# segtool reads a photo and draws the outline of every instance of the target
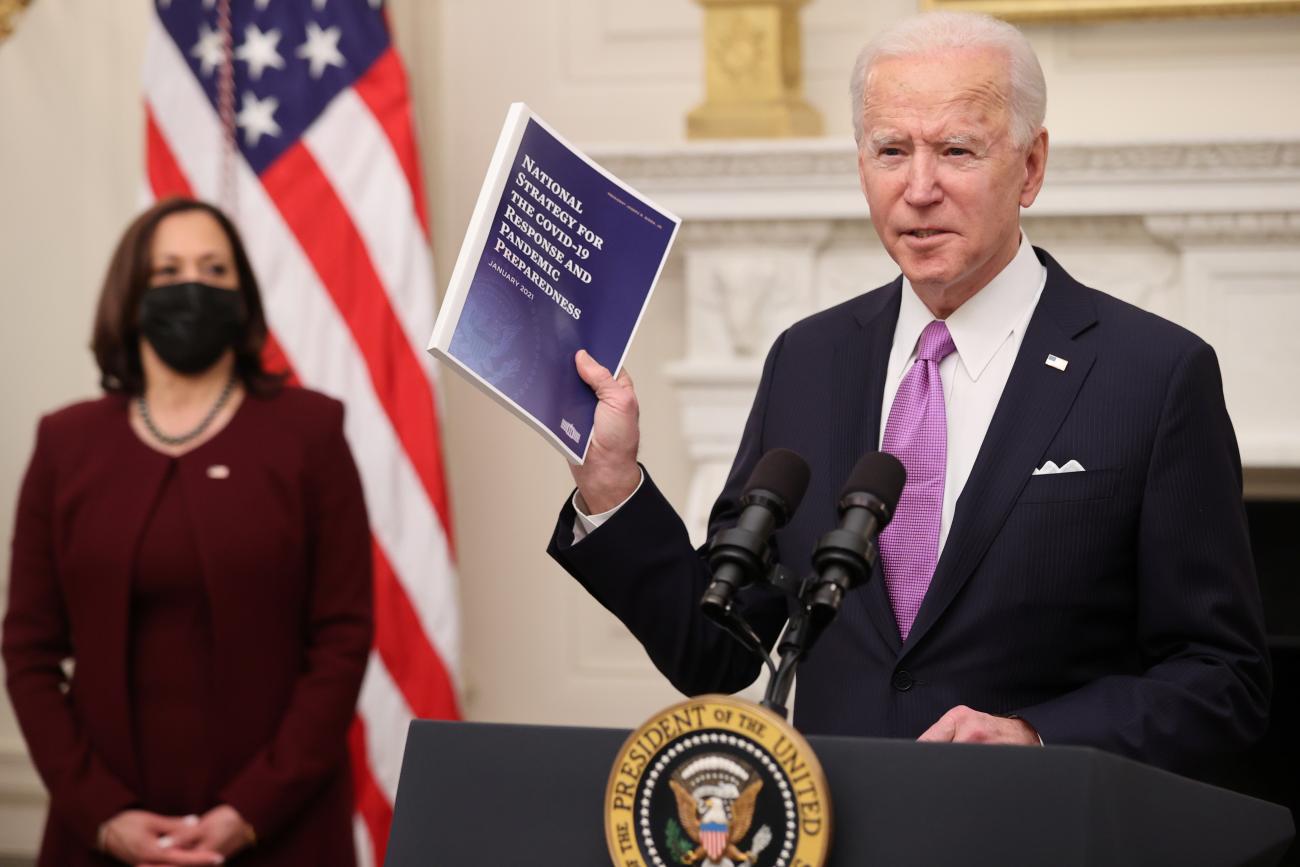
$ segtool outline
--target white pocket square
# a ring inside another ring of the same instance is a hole
[[[1049,460],[1041,467],[1034,470],[1033,475],[1042,475],[1059,474],[1075,472],[1084,472],[1085,468],[1076,460],[1072,459],[1064,464],[1059,466],[1054,462]]]

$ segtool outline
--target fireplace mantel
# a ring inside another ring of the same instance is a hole
[[[1033,243],[1048,249],[1080,280],[1185,325],[1215,346],[1223,370],[1225,391],[1246,466],[1300,469],[1300,353],[1295,350],[1300,324],[1300,141],[1231,141],[1053,144],[1044,189],[1035,205],[1024,212],[1023,228]],[[680,405],[683,437],[692,472],[685,517],[697,540],[702,537],[706,513],[729,468],[768,346],[780,331],[794,320],[890,280],[898,272],[875,238],[858,184],[852,141],[820,139],[592,147],[592,157],[684,220],[677,249],[686,313],[685,355],[666,364]]]

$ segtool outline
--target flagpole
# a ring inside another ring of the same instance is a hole
[[[236,130],[234,107],[233,35],[232,31],[231,0],[218,0],[218,26],[222,36],[223,57],[218,84],[218,107],[223,136],[223,156],[221,164],[220,193],[220,206],[237,224],[238,206],[235,171],[237,155]]]

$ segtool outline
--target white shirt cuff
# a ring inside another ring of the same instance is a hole
[[[637,486],[629,496],[612,508],[603,512],[593,515],[586,514],[586,505],[579,493],[575,490],[571,501],[575,511],[575,519],[573,529],[573,544],[579,543],[603,524],[625,505],[639,490],[644,481],[644,473],[642,469]]]

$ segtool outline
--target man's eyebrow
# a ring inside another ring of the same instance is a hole
[[[938,140],[939,144],[950,147],[958,147],[969,148],[983,144],[984,139],[978,135],[973,133],[956,133],[944,137]]]
[[[909,140],[909,137],[899,132],[890,130],[875,132],[870,135],[868,141],[873,150],[877,150],[890,145]]]
[[[931,144],[943,147],[976,148],[986,143],[985,138],[976,133],[970,132],[959,132],[944,136],[936,140]],[[901,132],[885,130],[873,133],[868,138],[868,143],[873,151],[878,151],[883,148],[911,141],[911,137]]]

